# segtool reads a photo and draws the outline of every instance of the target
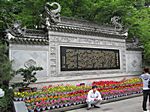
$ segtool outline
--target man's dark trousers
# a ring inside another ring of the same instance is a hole
[[[149,104],[150,102],[150,90],[143,90],[143,110],[146,111],[147,111],[146,104],[147,106],[147,100],[149,96]]]

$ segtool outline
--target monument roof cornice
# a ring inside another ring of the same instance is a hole
[[[77,34],[85,35],[100,36],[111,38],[115,38],[124,39],[127,37],[123,34],[117,29],[115,29],[115,27],[110,24],[101,25],[97,23],[81,19],[77,19],[68,17],[61,17],[61,22],[60,22],[56,24],[49,24],[47,28],[49,29],[47,30],[58,32],[72,33]]]
[[[126,39],[126,48],[127,50],[132,51],[132,50],[135,51],[143,51],[144,49],[143,44],[142,46],[141,42],[132,41],[128,39],[127,41]]]
[[[127,37],[123,35],[122,35],[117,32],[112,31],[114,30],[108,29],[110,30],[106,29],[101,29],[94,27],[89,27],[81,26],[83,27],[79,26],[73,26],[61,24],[57,25],[53,25],[48,27],[48,30],[58,32],[71,33],[85,35],[100,36],[111,38],[115,38],[124,39]]]
[[[48,45],[49,43],[48,44],[48,39],[47,32],[43,30],[31,29],[26,29],[26,33],[25,31],[24,35],[14,35],[16,34],[11,32],[7,33],[6,39],[11,43],[20,44],[25,44],[40,45]]]
[[[21,38],[22,37],[18,38],[12,38],[8,41],[13,44],[13,43],[18,44],[25,44],[38,45],[48,45],[48,43],[49,45],[48,40],[44,39],[34,38],[35,39],[26,37]]]
[[[30,36],[36,37],[47,38],[47,34],[48,36],[47,31],[35,29],[27,29],[25,35],[23,36],[28,37],[32,37]]]
[[[56,24],[51,24],[48,26],[44,28],[38,29],[24,29],[20,27],[14,29],[12,26],[12,28],[10,27],[7,32],[11,34],[11,39],[8,40],[12,43],[20,43],[24,44],[26,43],[37,44],[41,43],[42,44],[48,44],[49,37],[48,32],[49,31],[60,32],[64,33],[68,33],[84,35],[94,36],[101,37],[111,38],[124,39],[126,38],[126,36],[122,34],[120,34],[120,32],[112,26],[102,25],[96,24],[96,23],[85,20],[74,19],[66,17],[62,17],[62,21],[60,23]],[[13,39],[12,37],[13,35]]]

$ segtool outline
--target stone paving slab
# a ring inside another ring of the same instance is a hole
[[[15,100],[14,104],[15,112],[28,112],[28,110],[24,102],[23,101],[17,102]]]
[[[73,110],[86,107],[86,104],[78,104],[80,105],[76,105],[63,108],[55,109],[47,111],[45,112],[62,112],[70,110]],[[127,99],[141,96],[143,94],[132,94],[134,95],[124,96],[112,99],[106,100],[103,101],[102,104],[111,103],[109,102],[114,102]]]
[[[142,109],[142,95],[141,97],[137,97],[128,99],[115,102],[104,104],[102,104],[100,109],[94,108],[90,110],[86,110],[86,108],[76,109],[77,110],[65,111],[68,112],[143,112]]]

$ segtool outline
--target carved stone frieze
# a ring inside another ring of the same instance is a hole
[[[56,58],[56,53],[50,53],[50,56],[54,58]]]
[[[56,53],[56,47],[50,47],[50,53]]]
[[[74,39],[68,37],[64,37],[62,38],[58,41],[65,42],[70,42]]]
[[[52,71],[50,72],[51,76],[56,76],[56,71]]]
[[[50,59],[50,64],[52,65],[56,65],[56,59]]]
[[[53,42],[49,41],[51,42],[49,42],[50,46],[55,46],[53,47],[57,46],[57,43]]]
[[[73,43],[82,44],[86,44],[101,45],[113,46],[120,47],[125,47],[125,42],[119,42],[116,40],[111,40],[107,39],[105,40],[100,38],[100,39],[89,38],[85,38],[75,37],[76,38],[72,37],[66,37],[62,36],[64,37],[55,36],[51,36],[50,41],[52,44],[53,42],[60,43],[71,43],[69,44]]]
[[[24,66],[28,68],[32,66],[35,66],[36,65],[36,61],[32,59],[30,59],[24,63]]]

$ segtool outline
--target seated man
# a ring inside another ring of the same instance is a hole
[[[101,103],[102,100],[100,92],[97,90],[97,86],[92,86],[92,91],[91,89],[88,93],[86,103],[87,101],[88,106],[87,110],[91,109],[92,104],[95,108],[99,108],[101,107],[97,106],[97,104]]]

